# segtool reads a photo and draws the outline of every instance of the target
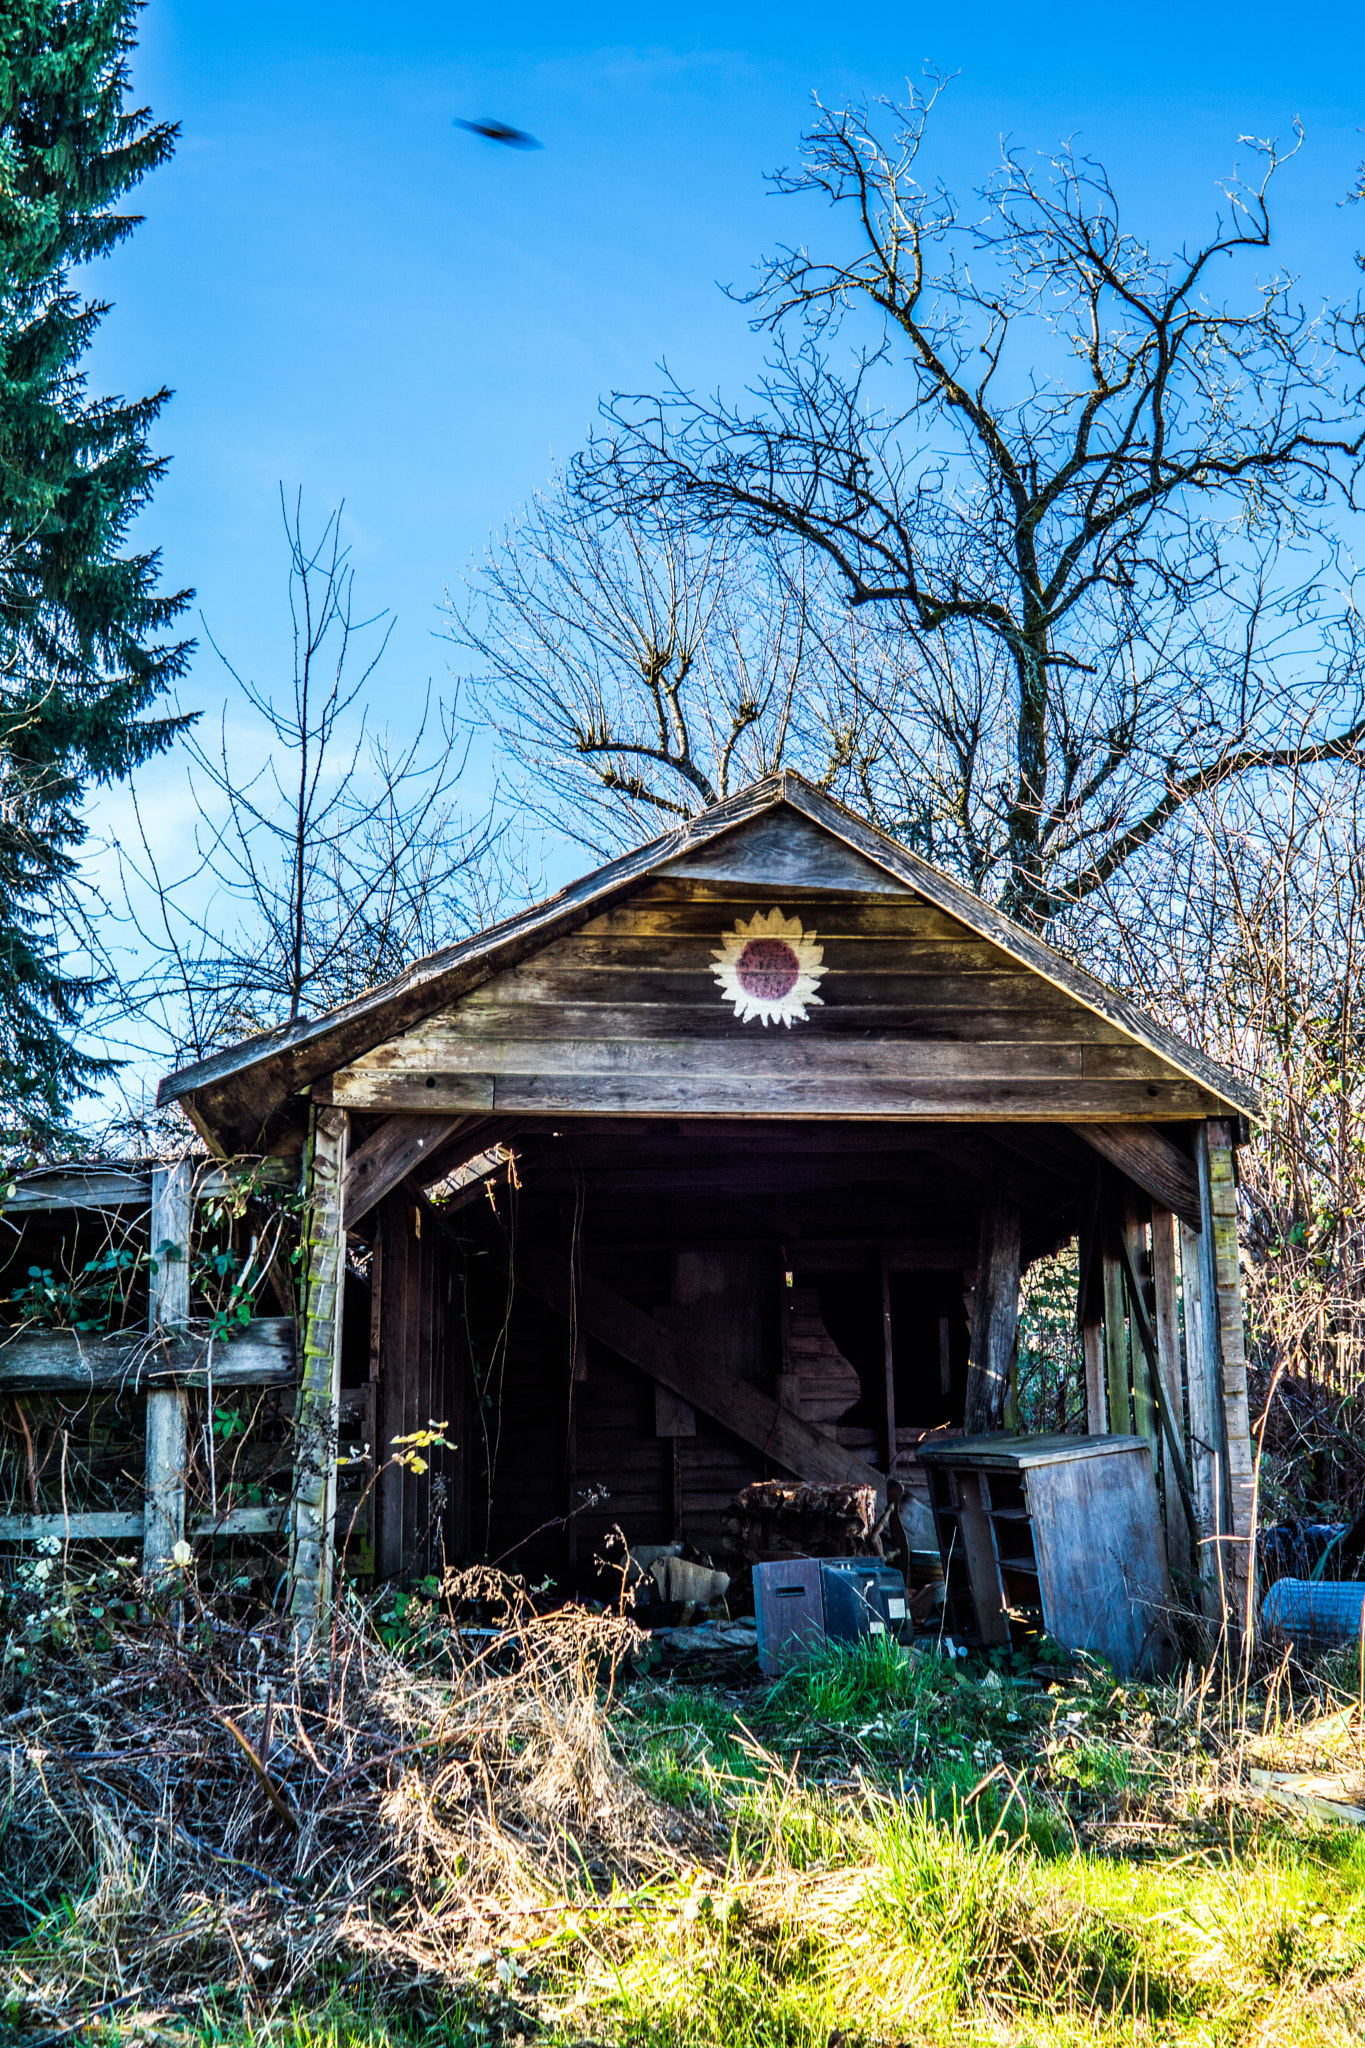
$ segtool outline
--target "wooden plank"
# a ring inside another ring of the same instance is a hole
[[[806,936],[821,947],[824,975],[1004,975],[1036,985],[1035,978],[996,947],[966,934],[948,941],[897,934],[835,938],[822,928],[806,925]],[[585,990],[610,984],[619,970],[644,971],[659,969],[670,973],[703,976],[714,982],[713,970],[722,938],[733,933],[736,919],[716,919],[709,929],[695,936],[633,935],[599,935],[587,930],[557,941],[536,960],[536,971],[581,975]],[[420,1037],[432,1028],[429,1021],[416,1027],[411,1035]],[[489,985],[486,996],[499,988],[496,982]]]
[[[1219,1540],[1223,1525],[1223,1417],[1217,1387],[1216,1305],[1207,1268],[1205,1239],[1182,1222],[1180,1229],[1181,1281],[1188,1398],[1188,1424],[1192,1489],[1195,1501],[1197,1534],[1194,1566],[1203,1587],[1206,1612],[1221,1617],[1221,1546]]]
[[[1130,1450],[1111,1437],[1111,1455],[1027,1470],[1027,1504],[1032,1520],[1048,1634],[1069,1647],[1089,1650],[1110,1659],[1119,1677],[1130,1677],[1150,1660],[1152,1634],[1171,1602],[1171,1589],[1160,1541],[1160,1522],[1148,1445],[1142,1439]]]
[[[298,1640],[307,1645],[330,1602],[336,1505],[336,1467],[345,1263],[342,1199],[349,1128],[347,1113],[318,1105],[314,1110],[303,1255],[306,1276],[300,1385],[295,1427],[289,1607]]]
[[[35,1169],[16,1176],[15,1193],[2,1205],[4,1213],[14,1216],[63,1209],[149,1208],[152,1197],[152,1168],[80,1166]],[[232,1190],[247,1176],[271,1186],[287,1185],[298,1178],[284,1159],[260,1159],[224,1166],[199,1158],[186,1161],[193,1174],[192,1200],[200,1201]]]
[[[1081,1336],[1086,1393],[1087,1429],[1092,1436],[1106,1433],[1103,1323],[1098,1315],[1082,1323]]]
[[[174,1548],[184,1535],[186,1451],[186,1406],[183,1391],[174,1387],[149,1392],[146,1401],[145,1472],[146,1503],[143,1536],[143,1574],[149,1581],[164,1578],[171,1568]],[[183,1330],[189,1316],[189,1273],[193,1167],[184,1160],[171,1167],[154,1169],[151,1184],[150,1243],[154,1268],[149,1279],[149,1340],[154,1345]]]
[[[1016,1342],[1020,1272],[1021,1226],[1019,1207],[1000,1191],[988,1197],[982,1209],[964,1424],[968,1435],[1000,1429]]]
[[[1013,1438],[1001,1435],[971,1436],[950,1431],[936,1431],[919,1446],[918,1456],[923,1463],[936,1465],[964,1459],[974,1466],[1005,1470],[1030,1470],[1035,1466],[1111,1456],[1117,1450],[1146,1449],[1145,1440],[1132,1435],[1116,1438],[1107,1434],[1101,1437],[1054,1433]]]
[[[1069,1012],[1064,1002],[1051,1002],[1032,977],[1016,968],[974,972],[917,972],[899,962],[894,948],[881,968],[853,973],[830,967],[819,981],[820,1004],[811,1014],[817,1029],[824,1010],[865,1008],[913,1018],[920,1010],[998,1009],[1030,1014],[1040,1006],[1064,1021]],[[600,969],[557,965],[554,955],[541,955],[489,982],[490,995],[501,1004],[574,1006],[604,1002],[628,1007],[683,1006],[734,1016],[712,973],[703,969],[670,966],[664,958],[632,968]],[[417,1033],[393,1034],[356,1058],[368,1059],[383,1046],[402,1043]],[[756,1022],[744,1028],[760,1036],[766,1027]]]
[[[714,945],[715,933],[769,905],[773,894],[765,889],[761,901],[737,889],[729,896],[713,885],[654,881],[645,884],[627,901],[588,920],[580,929],[580,938],[709,938]],[[817,925],[818,939],[872,938],[929,941],[945,945],[982,943],[966,926],[912,895],[891,899],[866,892],[786,891],[781,908]]]
[[[1152,1454],[1153,1471],[1158,1470],[1160,1439],[1155,1392],[1152,1385],[1152,1372],[1144,1349],[1140,1343],[1130,1345],[1132,1378],[1134,1430],[1147,1438]],[[1131,1276],[1128,1289],[1144,1292],[1147,1263],[1147,1204],[1126,1187],[1123,1191],[1122,1229],[1127,1263],[1125,1277]],[[1144,1298],[1143,1307],[1150,1312],[1150,1305]]]
[[[1157,1413],[1165,1454],[1168,1486],[1173,1480],[1179,1492],[1190,1535],[1193,1540],[1197,1525],[1196,1509],[1184,1457],[1184,1449],[1170,1411],[1165,1407],[1156,1340],[1149,1317],[1143,1283],[1133,1264],[1126,1237],[1120,1237],[1119,1245],[1130,1317],[1130,1335],[1133,1364],[1135,1413],[1139,1383],[1139,1360],[1147,1368],[1143,1384]]]
[[[488,990],[438,1014],[428,1025],[389,1043],[437,1047],[452,1041],[464,1045],[492,1040],[535,1044],[561,1039],[734,1038],[738,1032],[761,1033],[761,1025],[738,1026],[730,1007],[717,1001],[715,988],[679,990],[680,1001],[665,1003],[619,1001],[604,988],[594,1001],[584,997],[551,1005],[539,998],[513,1001],[496,981]],[[1008,1005],[938,999],[944,983],[930,980],[913,1007],[890,1002],[826,1003],[812,1013],[802,1032],[828,1039],[868,1032],[885,1041],[1052,1043],[1085,1046],[1122,1044],[1122,1036],[1113,1025],[1041,992],[1024,1001],[1022,988]],[[379,1047],[354,1064],[373,1063]]]
[[[148,1207],[151,1200],[151,1172],[90,1167],[69,1169],[44,1169],[15,1176],[15,1191],[3,1204],[4,1213],[13,1216],[64,1208],[89,1208]]]
[[[1001,1578],[978,1472],[961,1470],[956,1473],[958,1526],[967,1563],[971,1594],[978,1630],[984,1644],[1007,1644],[1011,1638]]]
[[[375,1532],[377,1577],[391,1579],[402,1570],[403,1468],[393,1462],[393,1438],[407,1431],[404,1401],[406,1366],[403,1313],[408,1290],[412,1248],[408,1197],[395,1190],[385,1199],[380,1220],[384,1278],[381,1306],[381,1350],[377,1395],[378,1402],[375,1453],[377,1462]]]
[[[1123,1172],[1138,1187],[1194,1229],[1199,1229],[1199,1198],[1197,1173],[1189,1158],[1162,1132],[1136,1124],[1110,1125],[1098,1122],[1067,1124],[1076,1136]]]
[[[65,1516],[58,1514],[0,1516],[0,1541],[19,1543],[43,1540],[76,1541],[139,1539],[143,1537],[146,1517],[143,1508],[133,1510],[86,1511]]]
[[[654,1427],[656,1436],[663,1438],[674,1438],[682,1436],[695,1436],[697,1431],[697,1417],[695,1407],[662,1384],[656,1383],[654,1387]]]
[[[1176,1217],[1172,1211],[1153,1201],[1151,1214],[1154,1327],[1164,1397],[1175,1432],[1183,1444],[1186,1440],[1179,1323],[1179,1301],[1176,1264]],[[1172,1485],[1166,1484],[1166,1515],[1167,1553],[1171,1568],[1189,1582],[1194,1570],[1193,1538],[1186,1513],[1178,1510]],[[1195,1524],[1198,1531],[1198,1504],[1195,1500]]]
[[[760,816],[737,825],[726,834],[672,858],[659,868],[661,875],[715,881],[749,881],[777,891],[786,880],[799,881],[804,888],[853,889],[864,892],[893,895],[908,894],[906,883],[830,836],[799,813],[772,808]]]
[[[1121,1025],[1134,1040],[1163,1056],[1196,1084],[1251,1117],[1260,1116],[1260,1097],[1228,1069],[1193,1047],[1069,959],[905,847],[881,833],[800,778],[788,774],[784,791],[786,802],[909,885],[1064,992]]]
[[[510,1074],[494,1075],[390,1074],[351,1067],[315,1088],[314,1096],[354,1110],[397,1112],[425,1106],[438,1110],[463,1111],[490,1106],[517,1115],[600,1115],[609,1111],[628,1116],[920,1118],[954,1121],[1095,1119],[1146,1122],[1161,1118],[1184,1120],[1205,1115],[1212,1098],[1188,1083],[1089,1083],[1065,1076],[1041,1082],[998,1080],[858,1080],[788,1077],[778,1085],[768,1078],[629,1076]]]
[[[826,1041],[814,1035],[735,1025],[731,1036],[698,1039],[562,1038],[529,1041],[443,1040],[438,1048],[401,1040],[335,1077],[338,1085],[353,1075],[380,1074],[426,1079],[463,1075],[466,1071],[557,1076],[701,1077],[728,1076],[772,1080],[795,1076],[838,1079],[1007,1079],[1054,1081],[1082,1078],[1082,1048],[1054,1045],[933,1043],[915,1039]],[[420,1125],[453,1128],[455,1118],[411,1116],[393,1119],[368,1143],[376,1148],[391,1124],[407,1127],[414,1166],[423,1149]],[[404,1143],[401,1127],[393,1150]]]
[[[578,1328],[688,1401],[799,1478],[885,1487],[885,1476],[838,1444],[833,1435],[787,1411],[756,1386],[718,1371],[693,1345],[590,1275],[580,1276],[576,1288],[568,1261],[524,1236],[518,1239],[514,1264],[505,1267],[502,1248],[490,1248],[491,1260],[513,1273],[514,1282],[546,1302],[567,1319],[576,1314]]]
[[[859,893],[916,893],[1091,1010],[1117,1024],[1133,1039],[1163,1057],[1220,1107],[1259,1115],[1259,1099],[1233,1076],[945,875],[790,773],[783,771],[575,884],[550,901],[425,961],[325,1018],[280,1029],[167,1078],[157,1099],[187,1101],[192,1117],[221,1150],[259,1149],[256,1140],[289,1097],[412,1024],[628,897],[641,883],[729,837],[731,845],[717,856],[722,866],[735,864],[736,832],[748,819],[797,813],[863,861],[879,878]],[[834,879],[820,867],[816,879]],[[765,887],[782,876],[765,875]]]
[[[0,1516],[0,1542],[30,1542],[42,1540],[81,1541],[136,1539],[143,1537],[146,1517],[143,1509],[128,1510],[88,1511],[65,1516],[58,1513],[36,1516]],[[201,1517],[193,1526],[192,1535],[198,1540],[279,1532],[288,1522],[288,1506],[283,1503],[276,1506],[247,1506],[224,1511],[217,1518]]]
[[[10,1340],[0,1351],[0,1392],[40,1391],[89,1392],[100,1390],[144,1391],[159,1380],[194,1386],[204,1384],[208,1362],[208,1332],[191,1328],[165,1336],[154,1342],[124,1335],[106,1341],[73,1332],[26,1332]],[[213,1345],[212,1375],[215,1388],[293,1384],[295,1375],[293,1318],[258,1318],[233,1338]]]
[[[391,1117],[348,1157],[343,1192],[343,1211],[346,1229],[353,1228],[383,1197],[420,1167],[423,1161],[437,1156],[441,1148],[470,1120],[457,1115],[408,1114]]]
[[[1106,1228],[1101,1256],[1104,1350],[1108,1413],[1108,1433],[1115,1435],[1127,1435],[1133,1427],[1130,1388],[1131,1384],[1125,1298],[1121,1262],[1111,1243]]]
[[[1238,1241],[1234,1144],[1236,1127],[1217,1118],[1208,1124],[1210,1215],[1216,1293],[1222,1401],[1227,1451],[1230,1573],[1236,1628],[1254,1634],[1255,1542],[1254,1532],[1256,1487],[1247,1390],[1244,1326]]]
[[[884,1244],[881,1249],[880,1266],[883,1345],[884,1395],[884,1436],[885,1468],[888,1474],[893,1470],[897,1449],[897,1437],[893,1340],[889,1262]],[[945,1326],[941,1325],[941,1340]]]

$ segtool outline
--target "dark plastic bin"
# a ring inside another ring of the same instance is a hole
[[[907,1614],[907,1590],[904,1578],[894,1566],[867,1558],[822,1559],[821,1572],[825,1635],[829,1642],[842,1644],[887,1637],[896,1642],[909,1639],[913,1629]]]
[[[760,1563],[753,1567],[753,1585],[760,1666],[765,1675],[776,1676],[802,1657],[823,1649],[825,1636],[821,1583],[821,1561],[812,1557]]]

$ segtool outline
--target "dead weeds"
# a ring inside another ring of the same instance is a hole
[[[5,1790],[2,1846],[8,2019],[22,2031],[140,1996],[164,2009],[215,1999],[296,2003],[361,1977],[372,1990],[435,1978],[447,1985],[466,1980],[567,1909],[590,1912],[693,1864],[711,1837],[642,1789],[613,1753],[606,1733],[613,1686],[642,1639],[628,1618],[572,1606],[540,1615],[516,1580],[479,1571],[448,1576],[440,1601],[447,1617],[417,1669],[385,1646],[360,1600],[344,1599],[327,1636],[308,1649],[277,1616],[236,1617],[198,1607],[188,1586],[180,1631],[168,1610],[149,1618],[130,1602],[116,1620],[106,1600],[97,1636],[77,1618],[64,1645],[29,1648],[25,1703],[0,1721]],[[473,1633],[453,1626],[456,1614],[473,1611],[490,1618]]]

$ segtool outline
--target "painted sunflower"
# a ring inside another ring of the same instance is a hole
[[[823,948],[815,943],[815,933],[804,931],[799,921],[776,908],[736,922],[734,931],[722,936],[722,950],[713,954],[715,974],[723,996],[732,1003],[740,1023],[758,1018],[764,1025],[808,1020],[808,1005],[822,1003],[816,987],[823,976]]]

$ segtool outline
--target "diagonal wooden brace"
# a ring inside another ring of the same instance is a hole
[[[801,1480],[872,1486],[881,1504],[885,1500],[886,1476],[838,1443],[836,1438],[788,1410],[758,1388],[717,1369],[685,1338],[587,1274],[575,1277],[568,1261],[548,1248],[520,1237],[512,1250],[500,1246],[492,1255],[517,1286],[522,1286],[628,1362],[717,1421],[739,1438]]]

